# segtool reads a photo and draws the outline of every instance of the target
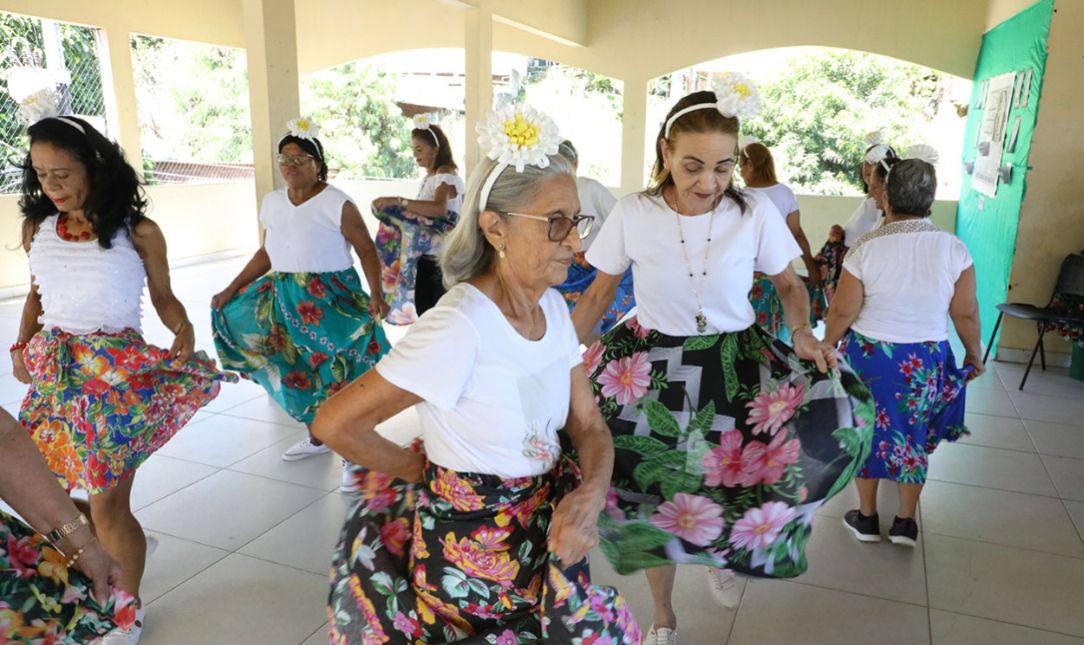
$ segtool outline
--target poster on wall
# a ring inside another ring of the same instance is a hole
[[[989,79],[984,103],[985,107],[977,144],[978,152],[972,176],[972,187],[981,194],[991,197],[996,197],[999,175],[999,168],[1005,143],[1009,112],[1013,104],[1016,73],[1012,72]]]

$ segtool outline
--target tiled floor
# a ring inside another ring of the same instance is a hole
[[[856,503],[851,489],[819,510],[806,575],[791,581],[750,581],[737,611],[721,609],[706,592],[706,577],[700,568],[680,568],[675,597],[683,644],[866,643],[1084,644],[1084,383],[1070,380],[1062,370],[1033,374],[1024,393],[1016,391],[1022,367],[995,363],[969,391],[970,439],[943,447],[933,456],[930,482],[922,498],[918,549],[857,544],[841,526],[841,514]],[[326,642],[327,567],[348,500],[338,492],[339,462],[330,455],[290,464],[279,460],[280,451],[304,435],[304,429],[274,407],[257,386],[242,384],[225,388],[222,395],[139,471],[133,494],[138,517],[161,544],[148,565],[143,592],[148,605],[145,645],[307,645]],[[236,261],[176,271],[174,283],[197,325],[199,346],[211,348],[206,304],[216,287],[227,282],[241,264]],[[592,563],[596,580],[617,586],[626,594],[645,628],[652,622],[650,595],[643,576],[620,577],[597,554]],[[15,411],[23,389],[8,373],[0,376],[0,403]],[[13,337],[21,304],[0,304],[0,330]],[[391,422],[390,432],[405,441],[417,425],[410,411]],[[882,518],[890,522],[895,501],[893,488],[882,488]],[[168,336],[152,314],[147,316],[147,336],[162,343]]]

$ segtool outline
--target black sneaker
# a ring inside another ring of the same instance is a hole
[[[889,532],[889,540],[894,544],[909,547],[915,547],[918,534],[918,529],[917,524],[913,518],[901,518],[896,516]]]
[[[873,543],[881,541],[879,517],[876,513],[871,516],[863,516],[860,511],[856,509],[847,512],[843,518],[844,524],[852,533],[856,539],[862,542]]]

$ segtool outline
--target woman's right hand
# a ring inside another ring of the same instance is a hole
[[[11,352],[11,359],[13,367],[13,376],[20,382],[28,385],[32,383],[31,377],[24,363],[22,350],[15,350]]]
[[[119,583],[122,573],[120,566],[104,549],[96,538],[84,545],[84,551],[73,567],[87,576],[93,584],[93,595],[100,605],[104,605],[108,600],[112,592],[112,587]]]
[[[236,294],[237,290],[228,287],[211,298],[211,306],[213,310],[221,310]]]
[[[968,382],[975,380],[984,374],[985,368],[981,356],[970,354],[965,355],[964,363],[964,367],[971,367],[972,371],[968,377]]]

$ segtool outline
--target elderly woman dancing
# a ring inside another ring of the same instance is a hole
[[[363,477],[361,498],[348,516],[333,563],[329,616],[333,643],[564,643],[581,642],[638,643],[640,634],[627,606],[615,590],[591,585],[585,556],[598,540],[597,521],[605,503],[612,468],[613,446],[587,378],[576,335],[561,295],[550,287],[562,282],[591,218],[580,215],[572,166],[556,152],[559,139],[552,121],[528,107],[509,106],[490,116],[482,131],[482,148],[490,153],[474,173],[459,226],[445,242],[441,262],[448,294],[421,318],[376,368],[330,399],[318,414],[313,431],[335,450],[372,470]],[[421,416],[425,454],[401,448],[374,433],[377,423],[415,404]],[[558,432],[566,433],[579,454],[580,469],[562,456]]]

